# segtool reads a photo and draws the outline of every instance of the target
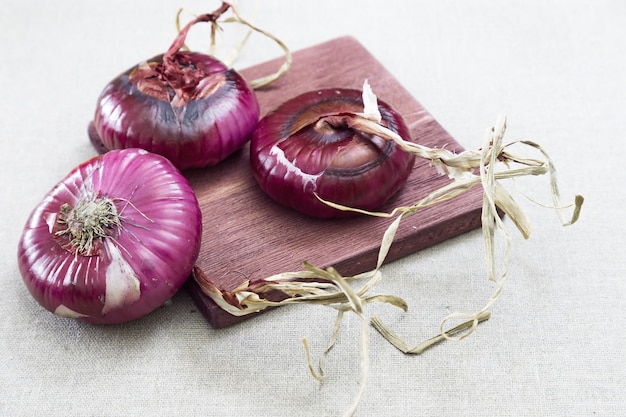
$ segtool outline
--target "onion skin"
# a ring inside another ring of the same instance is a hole
[[[74,169],[50,191],[31,213],[18,245],[18,265],[24,281],[31,295],[47,310],[68,317],[79,318],[92,323],[119,323],[139,318],[159,307],[179,290],[190,274],[199,253],[202,226],[200,209],[195,195],[186,179],[167,159],[140,149],[114,150],[89,160]],[[69,217],[64,215],[63,207],[81,207],[81,202],[108,202],[113,213],[110,217],[115,225],[103,228],[105,237],[97,237],[81,250],[78,245],[72,245]]]
[[[181,170],[215,165],[242,147],[248,140],[258,121],[259,105],[254,91],[240,74],[209,55],[193,52],[180,51],[170,55],[158,55],[125,71],[106,85],[98,99],[93,122],[95,132],[106,149],[141,148],[164,156]]]
[[[351,207],[366,210],[376,210],[396,194],[405,183],[413,167],[415,157],[403,151],[392,142],[354,130],[343,123],[341,119],[352,117],[363,110],[361,91],[349,89],[326,89],[306,93],[287,101],[265,116],[259,123],[251,139],[250,150],[252,171],[261,188],[272,198],[279,203],[310,216],[320,218],[337,218],[355,216],[354,212],[342,211],[331,207],[318,200],[315,194],[325,200]],[[409,131],[402,117],[384,102],[378,101],[378,107],[383,119],[380,123],[409,141]]]

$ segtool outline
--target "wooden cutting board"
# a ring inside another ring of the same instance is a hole
[[[342,275],[351,275],[373,269],[383,233],[392,220],[364,216],[353,219],[331,220],[313,219],[277,205],[259,189],[249,166],[248,146],[215,167],[185,173],[197,194],[203,215],[202,245],[197,265],[220,289],[232,289],[246,279],[257,280],[282,272],[301,270],[302,262],[306,260],[320,267],[334,266]],[[429,147],[443,147],[455,151],[464,150],[438,123],[360,43],[351,37],[342,37],[293,53],[293,66],[288,73],[270,86],[257,91],[262,116],[286,100],[310,90],[335,87],[360,89],[367,78],[375,94],[403,115],[414,140]],[[480,226],[480,215],[482,204],[482,190],[477,188],[454,199],[423,210],[403,220],[387,258],[387,263]],[[387,211],[397,206],[410,204],[449,182],[448,177],[439,175],[425,160],[418,159],[408,182],[398,195],[384,207]],[[224,311],[202,293],[194,280],[189,279],[186,288],[202,313],[211,325],[219,329],[253,316],[236,317]],[[250,80],[275,72],[283,62],[282,57],[241,71],[244,77]],[[414,277],[406,276],[406,286]]]

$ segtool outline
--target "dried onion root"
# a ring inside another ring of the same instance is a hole
[[[548,154],[535,142],[523,140],[502,144],[507,122],[501,116],[487,134],[482,150],[469,150],[456,154],[444,149],[435,149],[403,140],[400,136],[379,124],[379,116],[370,109],[376,109],[376,96],[364,87],[364,112],[360,114],[347,114],[344,121],[349,126],[394,142],[407,152],[427,160],[442,174],[447,174],[453,181],[411,205],[396,208],[388,213],[370,212],[339,205],[328,201],[323,202],[335,208],[380,217],[395,218],[383,235],[375,270],[349,277],[342,277],[334,268],[320,269],[304,261],[304,271],[281,273],[256,282],[246,281],[233,291],[221,291],[197,267],[192,274],[203,291],[224,310],[236,316],[252,314],[268,308],[290,304],[318,304],[336,309],[338,313],[330,343],[320,357],[318,373],[312,364],[307,342],[303,340],[309,369],[315,378],[322,380],[325,376],[324,359],[334,344],[345,312],[354,312],[361,319],[360,346],[361,373],[358,393],[345,415],[353,415],[364,394],[369,364],[369,323],[394,346],[406,354],[417,354],[443,340],[461,340],[473,332],[479,323],[490,318],[489,310],[499,297],[507,276],[507,265],[511,247],[511,236],[498,213],[499,209],[510,218],[525,239],[530,235],[530,224],[522,209],[500,183],[504,180],[527,176],[549,175],[554,207],[563,227],[577,222],[584,197],[576,194],[573,204],[566,207],[561,206],[554,165]],[[379,317],[366,318],[363,307],[373,302],[383,302],[407,310],[407,302],[394,295],[369,295],[369,291],[382,276],[381,269],[402,219],[424,208],[453,198],[477,186],[483,186],[483,202],[481,218],[488,280],[496,283],[496,290],[483,308],[471,313],[451,313],[440,322],[440,334],[413,347],[384,324]],[[515,143],[538,150],[543,158],[537,159],[515,154],[509,150]],[[495,248],[496,233],[505,240],[501,271],[498,276]],[[286,297],[279,301],[272,301],[266,296],[277,291]],[[449,330],[444,330],[446,323],[453,319],[465,320]],[[562,216],[562,209],[574,207],[569,221]],[[349,282],[366,280],[359,290],[354,290]]]

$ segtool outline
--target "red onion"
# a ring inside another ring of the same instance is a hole
[[[192,21],[183,29],[165,54],[156,56],[129,69],[111,81],[103,90],[98,100],[93,123],[89,131],[93,143],[102,143],[105,149],[142,148],[167,157],[181,170],[215,165],[240,148],[246,142],[258,122],[259,106],[254,92],[241,75],[215,58],[201,53],[180,51],[191,26],[198,22],[213,22],[229,7],[225,3],[222,8],[212,14],[201,15]]]
[[[360,91],[349,89],[326,89],[306,93],[287,101],[265,116],[259,123],[251,139],[251,164],[254,175],[262,189],[277,202],[311,216],[321,218],[344,217],[355,214],[333,208],[319,201],[314,194],[326,200],[346,206],[367,210],[377,210],[404,185],[412,169],[415,157],[403,151],[395,143],[350,127],[350,120],[365,108]],[[384,102],[378,102],[378,110],[382,118],[380,123],[407,140],[409,136],[408,128],[400,115]]]
[[[29,216],[18,246],[18,261],[21,274],[30,293],[44,308],[57,314],[97,323],[111,323],[127,321],[143,316],[161,305],[178,291],[190,274],[199,252],[201,233],[201,213],[195,194],[182,174],[164,157],[140,149],[113,150],[81,164],[51,190]]]

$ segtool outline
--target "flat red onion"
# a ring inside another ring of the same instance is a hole
[[[256,126],[259,115],[259,106],[254,92],[241,75],[215,58],[201,53],[180,51],[190,27],[197,22],[213,22],[228,6],[224,6],[218,13],[202,15],[192,21],[183,29],[165,54],[156,56],[129,69],[111,81],[103,90],[98,100],[93,123],[89,131],[93,143],[102,143],[105,149],[142,148],[167,157],[181,170],[215,165],[243,146]]]
[[[31,294],[46,309],[62,316],[78,318],[97,323],[113,323],[127,321],[143,316],[161,305],[178,291],[190,274],[199,252],[201,233],[201,214],[197,199],[188,182],[174,166],[164,157],[139,149],[111,151],[85,162],[77,167],[51,190],[29,216],[18,246],[18,263],[24,281]]]
[[[265,116],[259,123],[251,139],[251,164],[253,172],[261,188],[277,202],[311,216],[321,218],[344,217],[355,214],[333,208],[319,201],[315,194],[328,201],[355,208],[370,210],[378,209],[404,185],[412,169],[415,157],[403,151],[392,142],[350,127],[348,121],[364,109],[361,91],[349,89],[326,89],[305,93],[286,102]],[[384,102],[378,102],[378,109],[382,117],[381,123],[408,141],[409,131],[401,116]]]

